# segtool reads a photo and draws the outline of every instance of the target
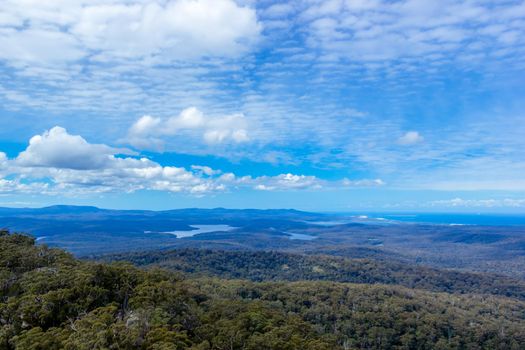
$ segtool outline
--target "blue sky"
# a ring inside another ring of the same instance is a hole
[[[0,7],[0,206],[38,206],[61,203],[121,208],[234,207],[290,207],[312,210],[343,211],[472,211],[525,212],[525,1],[499,1],[349,0],[325,1],[159,0],[127,1],[121,0],[65,1],[3,0]]]

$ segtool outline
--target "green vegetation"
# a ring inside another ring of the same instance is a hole
[[[34,239],[23,235],[0,232],[0,349],[46,350],[51,349],[147,349],[156,350],[179,349],[462,349],[523,349],[525,345],[525,303],[520,300],[488,295],[456,295],[410,289],[398,286],[341,283],[320,281],[284,282],[255,282],[192,276],[158,269],[142,270],[125,263],[100,263],[79,261],[61,250],[34,245]]]
[[[175,271],[203,276],[215,276],[228,279],[248,279],[255,282],[266,281],[288,281],[317,280],[373,284],[393,284],[407,287],[433,291],[453,293],[480,293],[506,296],[525,300],[525,282],[498,275],[451,271],[408,265],[393,261],[380,261],[368,259],[351,259],[322,255],[302,255],[278,252],[258,251],[230,251],[191,249],[179,249],[166,251],[157,251],[111,255],[105,257],[105,261],[128,261],[138,266],[152,267],[160,267]]]

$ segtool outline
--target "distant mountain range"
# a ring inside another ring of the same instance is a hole
[[[254,209],[200,209],[194,208],[159,211],[137,210],[112,210],[86,206],[68,206],[60,205],[42,208],[0,208],[0,228],[6,228],[12,231],[29,233],[37,239],[37,243],[63,248],[79,256],[97,256],[103,254],[193,248],[232,250],[267,250],[294,253],[321,254],[351,258],[368,258],[441,268],[461,269],[469,271],[499,273],[514,277],[525,279],[525,226],[515,225],[501,226],[434,224],[396,221],[387,216],[373,218],[363,215],[341,215],[305,212],[291,209],[258,210]],[[436,214],[436,220],[442,220],[443,215]],[[416,221],[419,215],[411,215]]]
[[[212,217],[219,218],[231,217],[240,218],[246,217],[269,218],[277,216],[293,219],[322,219],[328,215],[323,214],[300,211],[293,209],[237,209],[215,208],[211,209],[193,208],[176,209],[160,211],[144,210],[129,210],[103,209],[93,206],[54,205],[40,208],[16,208],[0,207],[0,216],[19,215],[39,216],[46,215],[72,215],[93,214],[93,213],[105,215],[138,215],[167,216],[183,218],[192,217],[200,217],[204,216],[208,218]]]
[[[276,233],[292,228],[307,227],[309,222],[329,219],[329,215],[304,212],[291,209],[279,209],[265,210],[245,209],[241,210],[220,208],[210,209],[200,209],[194,208],[160,211],[138,210],[118,210],[102,209],[90,206],[74,206],[59,205],[41,208],[0,208],[0,226],[14,231],[25,232],[37,237],[38,241],[53,246],[60,246],[80,255],[106,252],[161,248],[182,243],[174,232],[189,231],[196,230],[192,225],[223,225],[251,232],[270,229]]]

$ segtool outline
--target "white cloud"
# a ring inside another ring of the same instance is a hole
[[[4,168],[6,166],[7,162],[7,156],[4,152],[0,152],[0,169]]]
[[[509,89],[519,83],[519,74],[513,74],[512,64],[523,64],[523,29],[523,1],[486,2],[445,0],[437,5],[426,1],[351,0],[290,2],[269,6],[269,2],[231,1],[231,21],[252,18],[246,27],[234,23],[231,28],[240,28],[236,41],[229,43],[224,51],[208,44],[199,31],[210,27],[188,24],[200,37],[186,40],[182,47],[171,46],[170,39],[185,35],[184,29],[164,25],[158,31],[148,19],[150,13],[162,21],[175,4],[188,5],[189,1],[119,0],[70,1],[0,0],[1,74],[0,103],[5,110],[0,121],[0,129],[4,139],[20,137],[16,130],[42,130],[59,121],[101,141],[122,138],[136,117],[148,113],[130,132],[130,144],[141,149],[164,149],[178,153],[215,155],[233,160],[248,159],[279,164],[307,165],[365,171],[388,180],[389,185],[448,188],[446,181],[457,181],[453,188],[523,189],[525,185],[518,181],[524,169],[513,171],[502,160],[523,163],[523,116],[503,106],[501,114],[487,107],[487,116],[479,115],[478,104],[467,103],[456,128],[451,122],[455,113],[427,110],[417,122],[404,114],[401,109],[438,103],[444,110],[454,103],[453,88],[442,94],[438,87],[453,81],[462,87],[459,98],[468,102],[502,87]],[[400,125],[420,125],[428,122],[441,128],[424,128],[425,142],[417,147],[391,147],[408,130],[400,130]],[[251,55],[242,55],[258,37],[257,28],[268,23],[265,16],[290,22],[264,35],[272,45],[260,46],[255,60]],[[244,112],[250,127],[214,127],[206,121],[234,115]],[[499,160],[484,168],[463,163],[462,155],[477,158],[482,151]],[[189,113],[189,118],[165,118],[193,104],[206,113]],[[475,122],[493,120],[494,124],[472,133]],[[476,57],[483,64],[479,67],[467,60],[463,66],[454,59]],[[195,1],[212,9],[228,1]],[[16,120],[19,110],[28,110],[28,121]],[[440,169],[454,169],[442,176],[431,177]],[[372,91],[370,98],[359,99],[360,91]],[[461,171],[470,167],[474,176],[465,176]],[[431,120],[435,114],[444,120],[441,124]],[[3,64],[25,66],[22,71]],[[255,5],[261,18],[252,17]],[[420,99],[430,90],[430,101]],[[472,72],[481,79],[469,79]],[[189,59],[186,49],[194,50]],[[348,98],[340,99],[342,91]]]
[[[445,57],[461,57],[477,51],[475,47],[462,44],[485,43],[490,42],[491,50],[495,51],[497,47],[515,43],[518,39],[518,31],[523,38],[523,27],[519,28],[519,24],[513,22],[512,19],[523,17],[523,2],[517,1],[500,2],[443,0],[439,2],[430,2],[422,0],[393,1],[383,0],[356,1],[312,1],[304,10],[301,17],[309,30],[309,44],[327,53],[342,58],[362,62],[373,62],[415,58],[419,64],[437,53]],[[495,25],[502,25],[510,32],[502,37],[483,30]],[[477,62],[484,63],[481,57]]]
[[[290,190],[313,189],[319,189],[323,187],[321,180],[314,176],[297,175],[289,173],[285,174],[282,174],[272,177],[265,176],[259,177],[253,179],[245,180],[245,182],[249,182],[253,184],[254,189],[259,190],[273,191],[274,190]]]
[[[193,128],[198,128],[202,127],[205,123],[205,118],[202,112],[195,107],[190,107],[183,110],[177,117],[173,117],[167,120],[165,125],[167,130],[165,131],[168,133],[172,133],[176,132],[180,129]]]
[[[416,131],[409,131],[397,139],[398,143],[402,145],[411,145],[419,143],[423,141],[425,139]]]
[[[0,51],[0,60],[5,60],[11,63],[11,65],[18,66],[26,64],[49,65],[58,64],[78,60],[84,57],[85,53],[76,38],[61,31],[57,28],[28,29],[21,31],[9,28],[5,29],[0,29],[0,47],[3,47]]]
[[[15,192],[31,192],[36,188],[45,193],[54,194],[67,193],[130,192],[144,189],[191,193],[202,192],[203,186],[210,191],[222,189],[221,185],[205,179],[196,174],[181,167],[164,166],[144,158],[120,157],[116,155],[131,154],[127,151],[99,144],[91,144],[80,136],[69,134],[64,128],[55,127],[41,135],[33,136],[26,150],[20,153],[18,157],[12,160],[1,157],[7,165],[4,173],[16,177],[12,180],[4,180],[2,187],[4,192],[8,190]]]
[[[23,62],[40,65],[48,65],[58,62],[71,62],[83,59],[102,60],[106,61],[124,58],[139,59],[150,59],[154,57],[167,62],[179,59],[192,59],[206,57],[231,57],[243,53],[258,40],[261,27],[257,20],[255,10],[246,6],[241,6],[232,0],[204,0],[138,1],[111,0],[101,1],[57,1],[45,2],[33,0],[5,0],[0,5],[0,24],[4,24],[4,28],[0,30],[1,58],[15,65]]]
[[[384,181],[380,179],[368,179],[354,180],[344,179],[340,181],[327,181],[314,176],[298,175],[288,173],[271,177],[267,176],[263,176],[254,178],[248,177],[240,178],[238,181],[245,184],[251,184],[255,190],[271,191],[278,190],[278,191],[287,190],[315,190],[324,189],[329,190],[356,187],[376,187],[385,185]]]
[[[9,180],[0,178],[0,194],[21,193],[43,194],[49,192],[49,186],[47,183],[37,182],[27,183],[23,183],[19,180]]]
[[[65,128],[55,127],[50,130],[31,138],[29,146],[14,159],[8,159],[4,152],[0,152],[0,193],[34,193],[56,195],[77,195],[110,192],[133,192],[141,190],[149,190],[185,193],[196,195],[239,189],[251,189],[271,191],[315,190],[355,186],[374,186],[383,184],[382,180],[328,181],[312,176],[288,173],[275,176],[261,176],[257,177],[245,176],[239,177],[232,173],[227,173],[201,165],[193,165],[190,170],[182,167],[164,166],[145,158],[138,158],[122,155],[122,150],[99,144],[91,144],[80,136],[69,134]]]
[[[264,9],[263,13],[265,17],[276,18],[284,17],[294,12],[294,8],[291,4],[281,3],[277,3],[272,5],[265,9]]]
[[[79,38],[89,49],[120,57],[140,57],[160,55],[178,58],[192,58],[206,56],[231,56],[242,52],[246,46],[256,40],[260,30],[254,10],[240,6],[231,0],[175,0],[162,4],[152,1],[130,4],[125,3],[90,6],[83,10],[79,22],[72,27],[71,32]]]
[[[520,207],[525,207],[525,199],[514,199],[510,198],[498,199],[469,199],[456,198],[448,200],[439,200],[430,202],[430,206],[447,207],[477,207],[490,208],[511,207],[515,208]]]
[[[384,186],[386,183],[381,179],[369,179],[355,180],[351,180],[344,178],[341,182],[343,186],[348,187],[373,187]]]
[[[100,169],[106,167],[114,160],[114,153],[129,153],[129,151],[112,148],[105,145],[90,144],[80,136],[68,134],[64,128],[59,127],[55,127],[43,134],[32,137],[26,150],[20,153],[16,160],[17,164],[26,167],[52,167],[82,170],[95,169]]]
[[[8,159],[6,154],[2,152],[0,152],[0,179],[5,175],[4,172],[8,170]]]
[[[206,175],[209,176],[217,175],[222,173],[222,171],[213,169],[211,167],[207,166],[196,165],[192,165],[191,168],[193,170],[201,172]]]
[[[150,133],[152,129],[153,130],[158,128],[161,122],[161,118],[155,118],[148,115],[145,115],[140,118],[133,124],[129,131],[130,136],[131,135],[142,135]]]
[[[165,119],[151,117],[147,115],[140,118],[130,127],[126,141],[132,145],[139,148],[147,148],[158,147],[162,145],[165,138],[187,133],[197,133],[206,143],[215,144],[230,141],[237,143],[247,142],[249,139],[247,131],[248,125],[244,114],[237,114],[215,117],[205,116],[201,111],[194,107],[190,107],[185,109],[177,116]]]

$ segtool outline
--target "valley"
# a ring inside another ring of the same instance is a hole
[[[26,232],[36,237],[38,243],[66,249],[79,257],[92,258],[107,254],[191,248],[200,249],[255,251],[277,251],[285,253],[324,255],[346,258],[367,258],[433,268],[452,269],[467,272],[487,272],[525,280],[525,225],[519,225],[520,216],[515,219],[516,225],[459,225],[383,220],[358,215],[315,213],[287,210],[188,209],[164,211],[141,211],[107,210],[91,207],[56,206],[38,209],[0,209],[0,226],[15,231]],[[481,222],[486,222],[485,217],[480,217]],[[510,218],[504,217],[504,222],[509,222]],[[451,219],[459,221],[461,217]]]

